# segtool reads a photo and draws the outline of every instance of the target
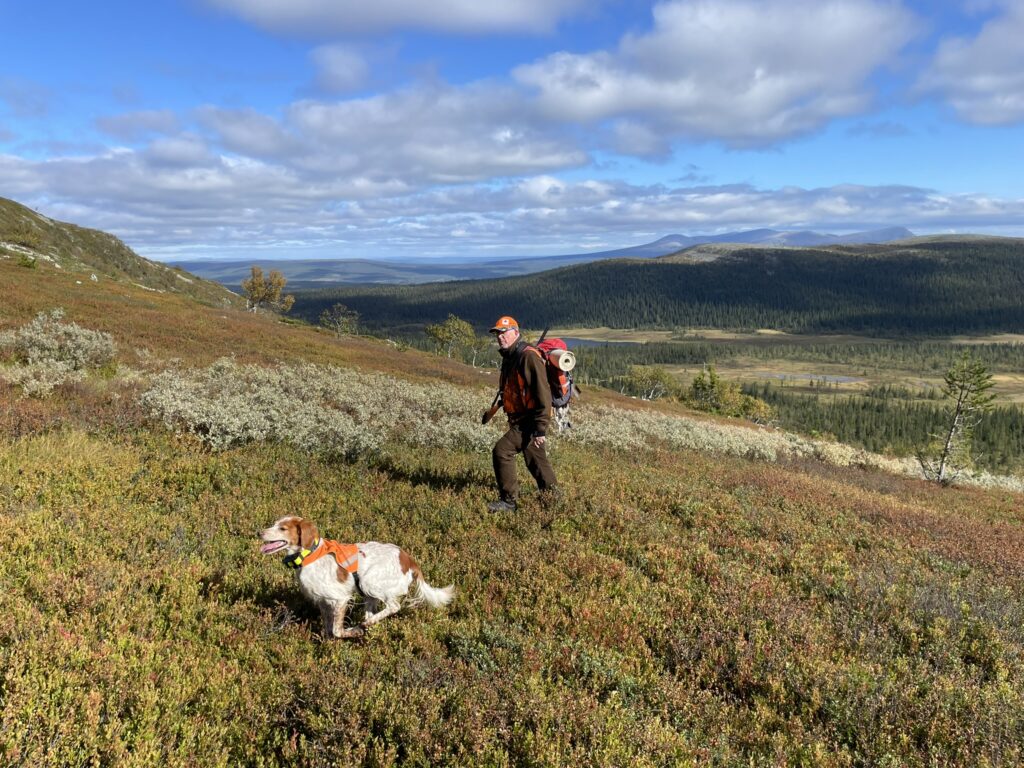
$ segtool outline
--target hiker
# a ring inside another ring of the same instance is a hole
[[[487,506],[491,512],[515,511],[519,486],[515,464],[516,454],[522,452],[528,469],[542,492],[551,492],[557,489],[557,479],[545,452],[546,432],[549,425],[551,408],[551,392],[548,381],[545,363],[539,351],[521,338],[518,324],[514,318],[503,315],[489,332],[496,336],[502,361],[499,383],[499,394],[501,405],[508,417],[509,429],[495,445],[492,452],[493,464],[500,497]]]

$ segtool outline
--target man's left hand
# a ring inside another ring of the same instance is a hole
[[[546,441],[546,437],[542,435],[533,436],[532,443],[535,448],[540,448],[544,446]]]

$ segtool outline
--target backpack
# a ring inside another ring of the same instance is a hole
[[[575,356],[568,349],[564,341],[558,337],[540,341],[536,346],[545,362],[548,380],[551,391],[553,408],[558,409],[566,407],[574,395],[579,394],[570,372],[575,366]]]

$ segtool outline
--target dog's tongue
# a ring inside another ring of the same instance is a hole
[[[262,554],[269,554],[279,550],[285,546],[284,542],[276,541],[278,542],[272,542],[261,545],[260,549]]]

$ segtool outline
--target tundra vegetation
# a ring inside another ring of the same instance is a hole
[[[915,463],[726,419],[696,416],[679,402],[645,402],[591,387],[568,433],[551,439],[564,495],[547,507],[528,494],[514,517],[484,513],[492,482],[488,448],[501,426],[478,424],[497,377],[443,356],[281,323],[273,316],[202,306],[182,296],[104,282],[77,289],[73,275],[0,261],[0,276],[16,287],[0,315],[2,368],[26,364],[10,341],[64,297],[64,323],[110,335],[115,359],[37,399],[11,380],[0,383],[0,493],[5,534],[0,571],[0,763],[14,765],[721,766],[1016,765],[1024,761],[1024,489],[1013,478],[946,487],[920,479]],[[431,582],[457,584],[459,596],[445,612],[403,611],[356,644],[324,641],[316,614],[277,559],[259,556],[255,533],[271,521],[293,511],[310,516],[332,539],[394,541],[417,556]]]

